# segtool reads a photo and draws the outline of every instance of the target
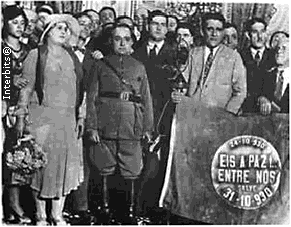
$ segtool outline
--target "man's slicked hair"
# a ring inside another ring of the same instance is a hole
[[[178,23],[176,30],[176,34],[177,33],[178,29],[182,28],[184,29],[188,29],[192,36],[194,37],[195,33],[195,29],[194,28],[190,23],[185,22],[182,22]]]
[[[237,31],[238,31],[237,26],[233,23],[229,23],[228,21],[225,25],[225,29],[229,28],[233,28]]]
[[[166,22],[168,25],[168,15],[160,10],[155,10],[151,12],[150,11],[148,18],[148,24],[150,24],[154,17],[159,16],[165,17],[166,18]]]
[[[111,10],[113,12],[114,16],[114,20],[115,20],[117,16],[116,13],[115,9],[111,7],[107,6],[106,6],[102,8],[101,9],[99,12],[100,17],[102,12],[102,11],[109,10]]]
[[[275,35],[280,34],[284,34],[286,37],[287,38],[289,39],[289,34],[287,32],[283,31],[277,31],[275,32],[271,35],[270,41],[269,44],[270,48],[271,46],[271,45],[275,36]]]
[[[247,32],[251,32],[251,28],[253,24],[257,23],[261,23],[264,24],[266,30],[267,26],[267,24],[262,18],[258,18],[256,17],[254,18],[253,18],[247,21],[245,25],[245,29]]]
[[[223,25],[223,28],[225,28],[226,21],[225,20],[224,16],[220,13],[205,13],[202,17],[202,28],[205,29],[206,27],[206,22],[209,20],[216,20],[220,21]]]

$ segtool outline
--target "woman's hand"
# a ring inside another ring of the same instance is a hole
[[[77,139],[79,139],[83,136],[84,132],[84,118],[79,118],[77,122],[75,130],[78,134]]]
[[[23,133],[25,126],[24,116],[20,116],[18,117],[17,118],[15,128],[17,138],[22,138],[23,134]]]
[[[151,133],[147,131],[147,132],[144,133],[143,138],[144,139],[146,139],[147,143],[153,142],[152,141],[152,137]]]
[[[98,144],[99,142],[100,144],[100,138],[97,130],[90,129],[89,131],[88,129],[89,139],[89,140]]]
[[[171,98],[173,102],[177,104],[183,101],[187,101],[185,100],[189,97],[185,96],[185,94],[187,92],[183,91],[184,92],[177,91],[173,91],[171,94]]]
[[[1,115],[2,113],[2,119],[7,113],[7,104],[5,100],[0,101],[3,103],[1,103],[2,105],[2,110]]]
[[[13,84],[20,89],[24,88],[28,83],[29,81],[26,79],[21,77],[21,75],[15,75],[13,78]]]

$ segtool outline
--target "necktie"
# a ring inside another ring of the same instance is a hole
[[[153,45],[155,46],[151,49],[150,48],[149,57],[150,59],[154,59],[156,56],[156,49],[157,45]]]
[[[261,59],[260,58],[260,51],[257,51],[256,56],[255,54],[255,59],[254,60],[256,61],[257,67],[259,64]]]
[[[274,95],[275,98],[279,101],[280,101],[282,96],[283,86],[284,79],[282,73],[283,75],[283,70],[279,71],[277,73],[277,79],[278,77],[275,90]]]
[[[207,58],[206,62],[203,76],[202,81],[203,86],[206,80],[210,69],[213,61],[214,56],[213,51],[213,49],[210,49],[210,53]]]

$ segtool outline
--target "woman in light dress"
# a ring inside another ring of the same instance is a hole
[[[82,73],[82,67],[77,57],[72,50],[71,45],[75,45],[79,34],[80,30],[77,20],[70,15],[66,14],[54,14],[49,16],[48,21],[40,40],[41,44],[39,48],[32,50],[27,57],[24,63],[23,75],[29,82],[27,86],[21,91],[18,106],[25,109],[28,105],[29,120],[32,122],[28,125],[27,130],[36,138],[36,142],[41,144],[48,157],[48,165],[33,175],[31,185],[36,203],[36,213],[37,225],[47,225],[46,205],[48,200],[52,203],[50,217],[55,225],[67,225],[62,216],[62,212],[66,196],[73,190],[77,188],[83,180],[82,139],[80,139],[83,133],[83,125],[84,117],[79,110],[83,99]],[[24,116],[17,116],[17,127],[18,135],[21,136],[25,127],[24,120]]]

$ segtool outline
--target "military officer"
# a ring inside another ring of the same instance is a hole
[[[130,27],[125,24],[116,24],[113,29],[110,42],[112,45],[114,54],[107,56],[97,61],[91,71],[90,86],[88,93],[87,106],[86,128],[89,135],[89,139],[95,143],[96,165],[102,176],[103,192],[103,212],[108,218],[111,213],[108,202],[107,177],[114,174],[117,169],[123,177],[131,182],[129,214],[129,222],[124,224],[136,224],[136,219],[134,213],[134,182],[140,174],[143,166],[142,159],[142,154],[141,139],[144,137],[150,141],[153,128],[153,112],[152,101],[147,77],[144,65],[129,55],[133,42],[133,33]]]

